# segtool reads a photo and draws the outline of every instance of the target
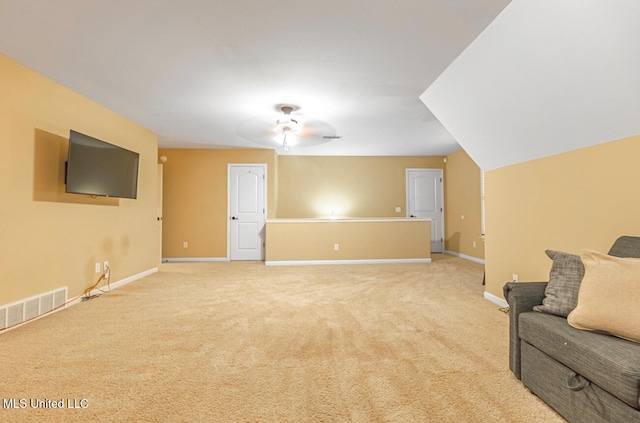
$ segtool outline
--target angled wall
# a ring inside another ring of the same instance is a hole
[[[640,39],[640,2],[633,0],[604,1],[600,0],[513,0],[485,30],[422,94],[421,99],[478,165],[485,171],[634,135],[640,133],[640,59],[636,40]]]
[[[547,248],[580,255],[584,249],[592,249],[606,253],[616,238],[622,235],[640,236],[640,199],[638,184],[640,173],[638,162],[640,155],[640,135],[627,138],[498,169],[487,173],[485,177],[486,189],[487,230],[486,243],[486,291],[498,297],[502,297],[502,286],[516,273],[521,281],[548,281],[551,260],[544,254]]]

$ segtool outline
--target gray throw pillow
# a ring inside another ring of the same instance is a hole
[[[549,278],[549,282],[545,290],[545,295],[542,305],[538,305],[533,308],[536,311],[567,317],[570,312],[577,306],[579,288],[585,272],[584,267],[580,256],[552,250],[545,250],[546,254],[553,260]]]

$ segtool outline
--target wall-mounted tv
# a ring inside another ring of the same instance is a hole
[[[66,167],[66,192],[71,193],[134,199],[137,197],[137,187],[139,155],[140,154],[78,132],[71,130],[69,140],[68,159]]]

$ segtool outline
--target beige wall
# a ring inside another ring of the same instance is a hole
[[[99,275],[94,272],[94,263],[109,260],[112,270],[112,282],[152,269],[159,263],[158,248],[160,229],[156,220],[157,177],[156,168],[157,137],[149,131],[19,64],[0,54],[0,190],[2,197],[0,208],[0,305],[9,303],[69,285],[69,296],[76,296],[95,283]],[[107,199],[64,193],[64,169],[70,128],[82,132],[140,153],[138,199]]]
[[[358,260],[377,259],[381,260],[422,259],[430,259],[431,222],[426,220],[404,219],[393,219],[385,221],[370,219],[372,220],[361,220],[287,221],[267,222],[266,235],[266,261],[327,260]],[[338,243],[338,251],[333,247]]]
[[[640,180],[640,135],[491,171],[485,175],[486,215],[486,262],[487,292],[502,298],[502,286],[517,272],[521,281],[547,281],[551,263],[543,251],[553,249],[579,254],[586,248],[606,252],[619,235],[640,235],[640,198],[638,184]]]
[[[168,157],[163,167],[164,178],[163,195],[163,258],[225,258],[227,254],[227,235],[228,221],[227,198],[227,182],[228,164],[238,163],[267,163],[267,217],[275,217],[277,177],[277,156],[274,150],[255,149],[160,149],[158,155]],[[188,248],[183,248],[183,242],[188,242]]]
[[[406,168],[443,168],[443,157],[335,157],[279,156],[279,180],[277,217],[282,218],[321,218],[331,216],[331,209],[337,217],[406,217]],[[395,213],[395,207],[401,207],[401,213]]]
[[[443,157],[321,157],[277,155],[274,150],[248,149],[220,150],[160,149],[158,154],[167,156],[167,161],[164,165],[163,215],[163,258],[225,258],[227,254],[227,163],[267,163],[268,169],[268,218],[307,218],[326,217],[332,206],[340,216],[359,217],[405,217],[405,169],[409,167],[422,168],[443,168]],[[401,213],[395,213],[395,205],[402,208]],[[183,248],[183,242],[188,242],[188,249]]]
[[[481,170],[463,149],[447,156],[445,171],[445,250],[480,259],[484,259],[484,242],[481,235]]]

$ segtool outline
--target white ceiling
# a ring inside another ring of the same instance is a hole
[[[640,134],[640,0],[513,0],[485,31],[453,62],[420,97],[481,168],[485,171],[634,135]]]
[[[0,52],[157,133],[161,147],[266,147],[241,136],[243,122],[259,116],[276,116],[276,104],[290,104],[300,107],[296,114],[330,124],[341,139],[310,147],[291,148],[290,154],[313,155],[445,155],[461,148],[418,97],[487,26],[510,0],[326,0],[320,1],[292,0],[217,0],[94,0],[0,0]]]

